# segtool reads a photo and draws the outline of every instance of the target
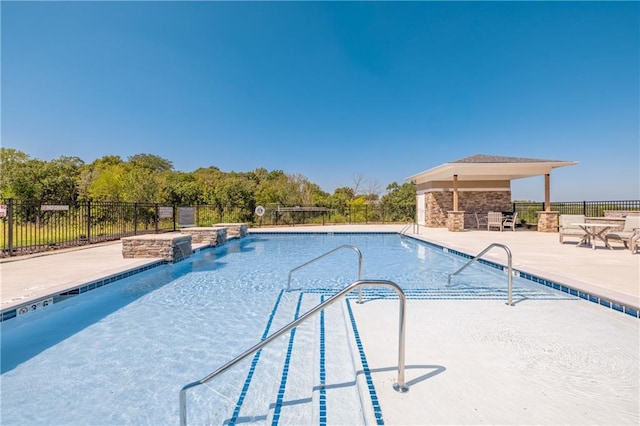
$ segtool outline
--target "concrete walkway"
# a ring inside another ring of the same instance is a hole
[[[458,233],[439,228],[428,228],[420,227],[417,233],[408,232],[414,237],[473,255],[477,254],[493,242],[506,245],[512,252],[514,268],[526,272],[635,307],[640,307],[640,254],[633,255],[619,244],[611,250],[599,245],[596,250],[586,247],[578,247],[572,242],[559,243],[557,234],[528,231],[496,231],[472,230]],[[117,241],[26,256],[0,259],[0,309],[4,310],[25,303],[115,274],[160,261],[156,259],[123,259],[121,252],[121,243]],[[399,232],[404,225],[332,225],[328,226],[300,226],[284,228],[251,228],[250,233],[271,232]],[[505,265],[508,257],[503,249],[496,248],[484,255],[486,259]]]

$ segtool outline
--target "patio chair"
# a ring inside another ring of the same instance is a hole
[[[616,240],[622,242],[625,248],[630,248],[630,242],[631,238],[637,232],[635,231],[640,231],[640,216],[629,216],[629,215],[625,217],[624,227],[622,231],[613,231],[608,233],[605,237],[607,244],[612,240]]]
[[[491,230],[492,227],[498,227],[502,232],[503,230],[503,216],[501,212],[488,212],[487,217],[487,230]]]
[[[513,212],[515,213],[511,216],[506,217],[503,222],[503,228],[508,228],[510,227],[514,232],[516,225],[518,212]]]
[[[586,219],[585,215],[560,215],[559,220],[559,242],[562,244],[564,241],[564,237],[574,237],[579,238],[581,242],[585,237],[586,233],[584,229],[581,228],[577,225],[573,225],[576,223],[585,223]],[[585,241],[588,243],[590,241]]]
[[[477,226],[477,229],[480,229],[481,226],[485,227],[488,223],[487,216],[484,215],[480,216],[479,216],[477,212],[474,212],[474,214]]]
[[[629,241],[629,246],[631,253],[631,254],[635,254],[636,252],[640,247],[640,231],[636,231],[631,237]]]

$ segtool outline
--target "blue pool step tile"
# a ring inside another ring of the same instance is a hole
[[[287,344],[282,361],[281,374],[278,390],[278,394],[269,407],[271,420],[267,424],[276,425],[310,424],[312,416],[312,395],[314,383],[313,376],[314,356],[316,351],[318,331],[317,327],[318,315],[299,325],[287,336]],[[302,296],[298,309],[298,313],[295,318],[299,317],[317,305],[320,299],[318,295],[307,295]]]
[[[364,425],[365,423],[361,399],[356,379],[356,370],[354,362],[352,348],[355,344],[349,341],[350,336],[347,327],[350,327],[346,313],[345,301],[340,301],[325,309],[324,320],[320,325],[320,337],[324,352],[317,351],[316,384],[314,388],[314,418],[312,424],[322,425]]]

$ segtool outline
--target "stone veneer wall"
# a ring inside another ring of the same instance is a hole
[[[180,229],[180,233],[191,235],[192,239],[192,243],[201,243],[208,244],[215,247],[226,243],[227,239],[227,227],[214,226],[212,227],[189,227]]]
[[[446,227],[447,221],[447,211],[453,210],[452,195],[446,192],[428,192],[425,198],[426,202],[425,211],[425,225],[428,227]]]
[[[169,234],[152,234],[127,237],[121,239],[122,245],[122,252],[123,258],[161,258],[166,261],[173,262],[188,257],[192,254],[191,235],[187,235],[173,233]]]
[[[248,231],[247,224],[245,223],[220,223],[213,226],[219,227],[223,227],[227,228],[227,238],[232,238],[236,237],[241,238],[247,235]]]
[[[512,211],[511,191],[458,191],[458,197],[459,211],[465,212],[464,219],[464,228],[476,228],[475,216],[472,213],[485,214],[489,211]],[[453,210],[453,192],[430,192],[426,194],[425,221],[427,227],[447,227],[447,212]]]

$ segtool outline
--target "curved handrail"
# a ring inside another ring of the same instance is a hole
[[[359,258],[359,265],[358,280],[362,280],[362,254],[360,250],[356,247],[351,245],[342,245],[313,259],[290,270],[288,276],[288,281],[286,291],[290,291],[290,285],[292,273],[331,254],[339,250],[347,248],[352,249],[358,254]]]
[[[338,293],[312,309],[296,320],[290,323],[236,357],[205,377],[195,382],[190,383],[184,386],[180,391],[179,397],[180,403],[180,422],[181,426],[186,426],[186,391],[191,388],[207,383],[226,371],[241,361],[250,356],[293,328],[305,321],[315,314],[324,309],[357,288],[365,286],[376,286],[389,287],[396,291],[398,295],[400,303],[399,312],[399,332],[398,355],[398,377],[397,382],[393,384],[393,389],[399,392],[407,392],[408,388],[405,383],[404,373],[405,367],[405,305],[406,299],[403,290],[396,284],[390,281],[384,280],[359,280],[346,287]]]
[[[506,251],[508,259],[508,300],[507,304],[513,307],[512,298],[512,255],[510,249],[506,245],[498,243],[492,243],[477,255],[470,260],[464,265],[454,273],[449,274],[448,279],[447,287],[451,286],[451,280],[452,276],[456,275],[476,261],[492,248],[495,247],[501,247]]]
[[[339,250],[347,248],[352,249],[358,254],[359,258],[359,263],[358,280],[362,280],[362,254],[360,250],[356,247],[351,245],[342,245],[311,260],[290,270],[288,276],[288,281],[286,291],[290,291],[290,285],[292,273],[297,270],[302,268],[335,252]],[[362,305],[362,292],[360,288],[358,295],[357,303]]]
[[[415,222],[410,222],[405,225],[401,230],[399,233],[401,234],[399,235],[405,235],[405,233],[411,226],[413,234],[414,233],[416,233],[416,227],[419,231],[419,226],[417,222],[413,221]]]

